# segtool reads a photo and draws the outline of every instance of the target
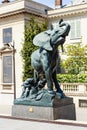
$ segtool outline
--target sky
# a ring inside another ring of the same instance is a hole
[[[53,7],[54,7],[54,4],[55,0],[35,0],[33,1],[39,2],[48,6]],[[62,0],[63,4],[64,5],[69,4],[71,0]]]
[[[56,0],[32,0],[38,2],[39,2],[48,6],[53,7],[54,7],[54,1]],[[61,0],[63,1],[63,5],[69,4],[68,3],[72,0]],[[0,0],[1,3],[3,0]],[[14,0],[9,0],[12,1]]]

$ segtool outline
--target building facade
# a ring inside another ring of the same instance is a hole
[[[16,88],[18,88],[18,86],[21,86],[22,82],[22,77],[23,65],[22,58],[20,53],[22,48],[22,43],[24,39],[24,28],[27,21],[33,16],[34,16],[38,23],[42,22],[45,19],[47,19],[47,10],[52,9],[46,6],[35,2],[30,0],[19,0],[11,2],[7,1],[3,1],[3,2],[0,6],[0,76],[0,93],[14,93],[14,89]],[[15,59],[15,64],[14,62]],[[14,87],[15,84],[15,88]]]
[[[80,43],[80,42],[84,44],[87,44],[87,39],[86,35],[87,31],[86,26],[87,28],[87,2],[81,2],[83,3],[76,4],[73,3],[73,6],[71,3],[71,5],[60,8],[55,8],[54,10],[48,11],[48,15],[49,21],[54,23],[58,21],[59,19],[63,18],[65,22],[66,21],[69,22],[71,26],[71,30],[68,38],[67,43]],[[74,2],[76,3],[76,1]]]

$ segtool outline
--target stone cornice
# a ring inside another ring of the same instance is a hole
[[[0,55],[7,53],[5,54],[9,53],[12,53],[13,51],[16,52],[16,49],[12,50],[14,49],[8,47],[2,46],[4,47],[0,48]]]
[[[0,49],[0,55],[5,54],[9,53],[7,54],[12,53],[14,52],[15,54],[16,50],[15,48],[14,50],[9,48],[4,47]]]
[[[0,18],[4,18],[7,17],[18,14],[23,13],[24,10],[22,9],[23,10],[18,10],[11,12],[0,14]]]
[[[0,18],[4,18],[7,17],[19,14],[23,14],[26,13],[40,17],[46,18],[47,16],[47,15],[40,13],[38,13],[34,11],[26,9],[19,9],[21,10],[17,10],[12,12],[5,13],[1,15],[0,14]]]
[[[82,14],[87,13],[87,4],[85,3],[86,4],[83,4],[79,5],[81,4],[77,5],[69,6],[62,8],[57,9],[49,11],[48,12],[48,18],[52,19],[50,18],[64,17],[68,17],[76,15],[78,15]]]
[[[3,4],[0,5],[0,18],[6,17],[21,13],[27,13],[39,16],[40,17],[47,17],[47,15],[45,11],[47,11],[44,9],[48,9],[49,11],[50,8],[41,4],[39,4],[35,2],[27,0],[19,0],[15,1]],[[36,8],[35,6],[36,3]]]

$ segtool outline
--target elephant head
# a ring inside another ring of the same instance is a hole
[[[59,31],[59,35],[64,36],[62,37],[68,36],[70,29],[70,25],[68,23],[64,22],[63,22],[59,24],[60,30]]]
[[[55,47],[61,45],[63,51],[63,45],[65,41],[66,36],[68,36],[70,29],[70,25],[67,23],[62,21],[60,22],[59,23],[59,28],[54,30],[56,31],[55,32],[51,38],[51,46],[53,47],[54,46]],[[57,27],[56,26],[56,28],[57,28]]]
[[[53,46],[63,45],[64,41],[65,43],[65,38],[68,34],[70,30],[70,25],[68,23],[64,22],[62,21],[64,20],[60,20],[59,25],[60,26],[57,25],[55,29],[52,25],[52,28],[46,31],[42,32],[35,36],[33,40],[33,44],[37,46],[42,47],[47,50],[50,51],[52,51],[53,50]]]

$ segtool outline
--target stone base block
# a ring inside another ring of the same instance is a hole
[[[40,119],[51,120],[62,119],[75,120],[76,118],[75,109],[75,105],[71,102],[70,104],[70,100],[69,98],[69,103],[67,103],[66,99],[64,99],[59,102],[61,103],[57,103],[59,104],[55,106],[57,107],[49,107],[37,106],[17,105],[13,105],[12,110],[12,116],[17,117],[23,118],[34,119]]]

